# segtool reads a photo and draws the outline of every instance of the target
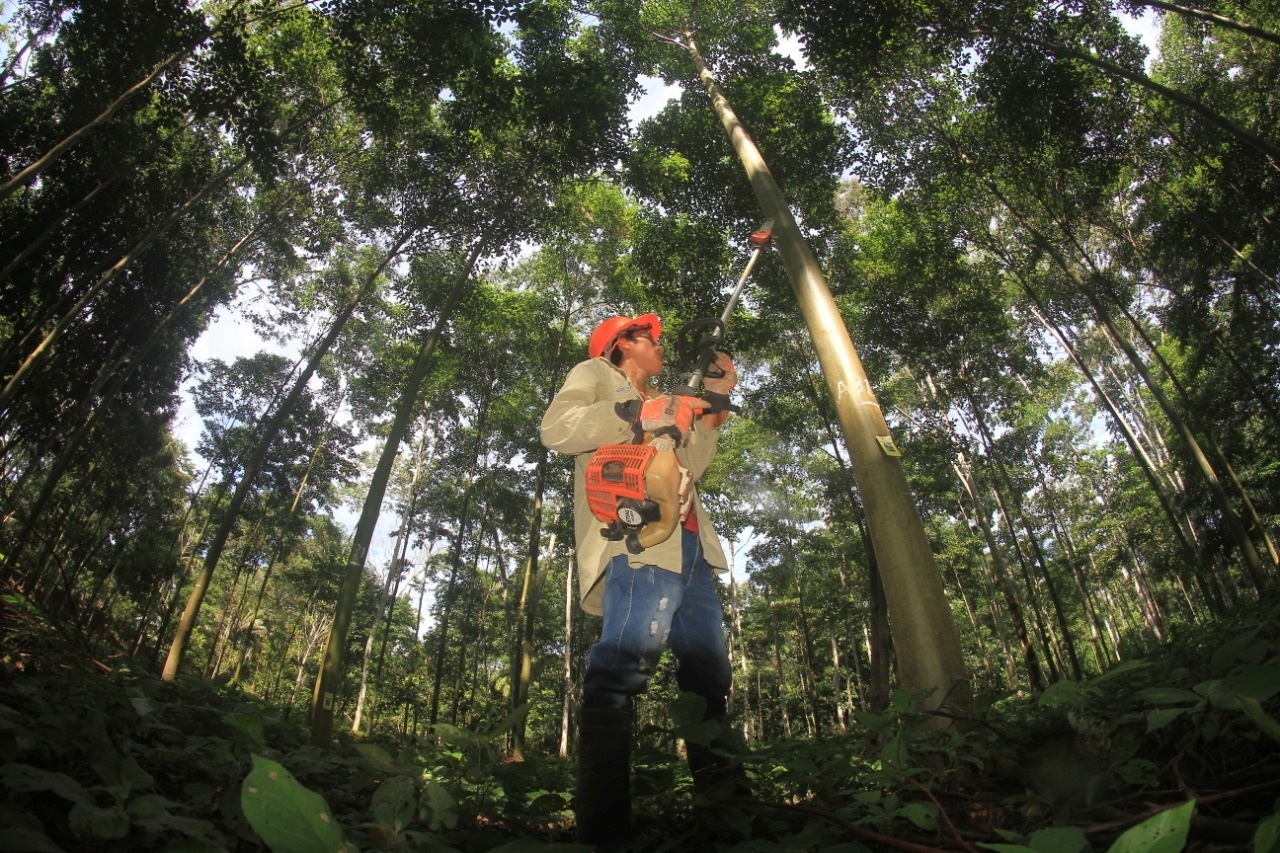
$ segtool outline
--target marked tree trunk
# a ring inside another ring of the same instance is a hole
[[[910,493],[888,426],[815,256],[801,234],[789,208],[760,153],[716,83],[689,31],[677,43],[687,51],[756,193],[764,215],[774,220],[774,236],[836,407],[866,515],[866,521],[884,585],[893,631],[900,687],[912,691],[926,691],[920,710],[941,712],[933,719],[942,727],[969,714],[970,687],[957,630],[924,527]]]

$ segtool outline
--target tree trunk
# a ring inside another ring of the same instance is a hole
[[[329,420],[309,459],[307,468],[300,480],[290,507],[284,518],[278,526],[282,531],[287,529],[299,507],[312,471],[324,447],[342,406],[347,389],[344,387],[334,404]],[[262,574],[254,604],[247,621],[251,624],[255,624],[261,611],[266,589],[275,567],[286,559],[291,550],[291,545],[283,541],[271,557]]]
[[[1094,310],[1100,323],[1124,353],[1163,413],[1182,439],[1195,464],[1203,476],[1228,532],[1239,550],[1247,575],[1259,595],[1266,585],[1266,576],[1257,550],[1225,493],[1220,480],[1183,416],[1174,409],[1170,401],[1132,345],[1123,337],[1097,293],[1060,251],[1023,216],[1021,211],[989,180],[988,188],[1028,232],[1039,246],[1050,255],[1060,270],[1069,277]]]
[[[1042,313],[1042,305],[1038,296],[1023,282],[1024,291],[1036,303],[1033,312],[1042,325],[1051,332],[1084,376],[1124,437],[1169,522],[1188,565],[1193,566],[1203,565],[1203,558],[1185,524],[1185,518],[1176,512],[1158,474],[1158,467],[1147,452],[1133,428],[1095,376],[1078,354],[1075,347],[1058,325]]]
[[[391,597],[391,588],[399,568],[394,559],[388,568],[387,575],[375,601],[372,620],[366,638],[364,652],[361,660],[360,679],[351,729],[353,733],[359,734],[368,694],[369,675],[372,664],[374,648],[378,629],[388,608],[394,606],[394,601]],[[387,616],[389,622],[389,612]]]
[[[202,31],[200,35],[163,59],[141,79],[113,100],[102,112],[61,140],[40,157],[25,167],[0,187],[0,202],[4,201],[25,183],[32,180],[88,135],[111,120],[125,104],[145,89],[178,60],[189,56],[203,44],[230,24],[239,25],[241,21],[232,14],[243,5],[244,0],[235,0],[222,13],[219,21],[210,31]]]
[[[973,516],[986,541],[996,582],[1005,599],[1007,609],[1014,626],[1014,632],[1021,646],[1029,681],[1032,686],[1042,690],[1048,687],[1048,683],[1028,630],[1022,606],[1008,574],[999,544],[991,528],[992,522],[982,499],[967,460],[961,452],[952,466],[973,507]]]
[[[316,682],[312,703],[312,743],[318,746],[327,746],[331,740],[336,695],[341,681],[345,644],[359,587],[364,577],[365,564],[394,461],[417,405],[421,389],[436,348],[487,241],[481,238],[475,245],[467,261],[457,275],[445,303],[440,309],[435,327],[421,346],[399,402],[358,521],[336,607],[333,623],[326,646],[322,667]]]
[[[1137,5],[1150,7],[1211,23],[1235,30],[1280,45],[1280,35],[1268,30],[1209,11],[1185,6],[1160,0],[1138,0]]]
[[[177,60],[188,55],[206,37],[202,36],[199,41],[189,45],[183,50],[172,53],[158,64],[144,77],[120,95],[93,119],[62,139],[40,157],[22,169],[0,187],[0,202],[4,201],[26,183],[32,180],[67,151],[97,128],[109,121],[127,102],[144,89]]]
[[[538,461],[535,479],[533,517],[531,521],[530,541],[523,574],[516,621],[520,629],[513,657],[510,681],[513,687],[511,705],[513,712],[528,702],[532,675],[535,614],[533,591],[538,570],[538,559],[541,548],[541,524],[547,460],[544,451]],[[526,717],[520,717],[513,730],[511,743],[513,760],[523,761],[526,735]],[[556,535],[553,531],[547,549],[548,554],[555,552]]]
[[[574,573],[576,555],[571,551],[566,562],[563,641],[565,652],[562,671],[562,698],[559,755],[564,760],[569,754],[574,689],[573,680],[573,631]]]
[[[27,356],[22,363],[12,374],[0,393],[0,411],[5,410],[28,375],[48,354],[67,327],[80,316],[86,307],[114,278],[157,240],[175,222],[210,193],[214,188],[226,183],[227,179],[250,162],[247,157],[227,167],[208,181],[193,195],[154,226],[121,258],[101,275],[56,322],[43,339]]]
[[[797,559],[794,553],[792,540],[788,537],[785,542],[790,564],[793,585],[796,593],[803,664],[801,668],[801,680],[808,702],[809,709],[807,715],[812,719],[813,731],[813,738],[820,741],[822,737],[822,729],[820,723],[820,704],[817,692],[817,677],[813,635],[805,599],[805,587],[801,580],[801,561]]]
[[[325,337],[317,343],[289,393],[264,423],[253,453],[243,466],[243,472],[221,523],[207,549],[201,572],[191,592],[161,676],[165,682],[175,679],[214,571],[242,506],[276,436],[322,361],[338,338],[357,307],[372,291],[383,270],[400,252],[417,231],[411,228],[400,235],[392,249],[385,254],[354,296],[335,317]]]
[[[1061,636],[1061,643],[1065,646],[1072,676],[1077,681],[1083,680],[1083,672],[1075,647],[1074,639],[1066,619],[1065,608],[1040,544],[1040,538],[1031,520],[1025,512],[1019,493],[1002,461],[997,455],[997,447],[982,410],[970,396],[968,403],[992,464],[1017,517],[1025,531],[1026,539],[1034,557],[1050,599]],[[1012,516],[1006,516],[1011,536],[1016,540]],[[1004,498],[999,497],[1002,490],[996,489],[1002,512],[1007,511]]]
[[[92,200],[116,182],[118,175],[108,176],[73,205],[63,211],[49,226],[26,245],[0,272],[0,281],[8,280],[12,273],[18,269],[48,241],[65,221],[73,216]],[[0,352],[0,363],[8,363],[14,350],[24,347],[36,330],[34,326],[28,334],[20,339],[8,341]]]
[[[773,219],[773,231],[802,315],[805,319],[836,406],[866,514],[867,523],[882,572],[887,601],[893,617],[899,680],[905,689],[929,691],[920,708],[945,711],[933,718],[935,725],[948,726],[953,718],[968,718],[970,691],[958,634],[921,519],[913,501],[886,422],[817,261],[801,233],[764,160],[717,85],[689,32],[683,42],[745,169],[765,215]]]
[[[546,449],[540,446],[536,463],[535,483],[529,541],[516,617],[520,632],[512,657],[510,680],[512,687],[511,708],[513,712],[528,702],[532,673],[532,659],[536,609],[533,605],[533,591],[538,578],[541,545],[543,505],[548,457]],[[524,759],[527,714],[518,718],[511,736],[512,757],[520,762]],[[563,318],[556,354],[556,363],[561,355],[571,316],[567,311]],[[555,394],[555,381],[550,381],[543,401],[548,407]],[[553,532],[547,551],[548,555],[554,554],[555,536]]]
[[[1040,477],[1040,484],[1049,518],[1055,532],[1055,538],[1061,542],[1064,550],[1064,558],[1071,572],[1077,591],[1080,596],[1090,631],[1095,661],[1099,672],[1105,672],[1111,662],[1103,641],[1103,629],[1091,594],[1071,536],[1055,504],[1054,494],[1043,471],[1036,467]]]
[[[78,450],[97,421],[101,408],[91,406],[95,400],[116,398],[127,380],[145,361],[147,354],[162,337],[169,326],[195,298],[202,290],[205,283],[228,263],[251,239],[266,221],[266,216],[218,260],[208,272],[151,331],[146,341],[139,347],[126,351],[100,368],[90,389],[76,404],[76,411],[68,418],[68,422],[77,424],[75,431],[58,449],[56,461],[46,476],[39,494],[28,511],[26,522],[28,530],[37,526],[39,518]],[[16,564],[28,540],[26,532],[6,558],[6,573],[10,564]],[[108,380],[112,380],[110,386],[103,392]],[[282,205],[276,207],[273,212],[281,209]]]
[[[890,678],[891,664],[896,648],[890,629],[889,612],[884,585],[876,550],[868,538],[864,536],[864,540],[868,542],[868,597],[870,613],[867,625],[867,636],[870,676],[869,680],[868,705],[872,711],[879,712],[888,708],[890,699]]]
[[[1161,84],[1144,74],[1130,70],[1098,55],[1071,47],[1061,43],[1045,41],[1021,34],[994,33],[989,35],[1008,37],[1033,45],[1061,59],[1075,60],[1136,84],[1170,102],[1188,109],[1270,159],[1275,164],[1280,164],[1280,147],[1263,137],[1252,132],[1196,99]]]
[[[436,653],[429,718],[429,725],[435,725],[438,721],[439,708],[442,689],[444,664],[448,641],[448,634],[456,590],[459,568],[463,560],[464,542],[469,524],[472,501],[472,490],[475,480],[474,473],[467,485],[463,506],[459,515],[458,529],[450,553],[450,574],[443,599],[438,599],[441,603],[441,618],[437,628],[439,636]],[[479,464],[484,440],[488,409],[483,404],[477,418],[476,443],[473,455],[473,473]]]

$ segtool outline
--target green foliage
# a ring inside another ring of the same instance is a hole
[[[1128,830],[1117,839],[1108,849],[1108,853],[1178,853],[1183,849],[1187,839],[1190,821],[1195,805],[1195,800],[1191,800],[1184,805],[1164,811]]]
[[[342,840],[342,834],[323,798],[303,786],[279,763],[255,754],[252,758],[253,768],[241,787],[241,806],[248,822],[274,853],[335,853],[349,849]]]
[[[883,713],[859,712],[850,731],[816,740],[779,740],[724,754],[746,770],[755,798],[721,801],[693,796],[677,741],[701,742],[715,736],[697,696],[666,694],[662,672],[642,707],[654,722],[643,727],[636,761],[635,812],[640,850],[877,850],[890,838],[942,850],[962,838],[977,847],[1008,853],[1176,853],[1214,843],[1208,832],[1225,832],[1259,852],[1273,850],[1280,827],[1275,809],[1276,747],[1251,720],[1241,700],[1253,699],[1268,717],[1277,714],[1276,664],[1280,659],[1280,610],[1239,614],[1232,622],[1183,634],[1178,641],[1081,683],[1064,681],[1038,696],[993,695],[981,720],[969,729],[930,730],[913,710],[919,697],[897,692]],[[523,763],[504,760],[504,741],[528,707],[475,729],[440,724],[427,738],[344,740],[327,753],[308,746],[302,726],[288,724],[267,705],[207,681],[163,684],[120,667],[109,673],[84,669],[82,653],[35,625],[36,612],[7,607],[6,624],[22,627],[22,651],[6,641],[0,685],[0,813],[29,849],[147,850],[263,844],[274,851],[364,849],[428,851],[553,848],[570,834],[571,765],[532,754]],[[1151,716],[1170,706],[1185,709],[1177,717],[1150,729]],[[1176,779],[1199,792],[1190,800]]]

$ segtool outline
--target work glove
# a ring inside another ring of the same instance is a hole
[[[727,395],[736,387],[737,377],[735,368],[728,354],[721,352],[717,352],[715,361],[707,371],[707,375],[703,378],[703,386],[707,391],[718,394]]]
[[[668,435],[678,444],[683,443],[684,438],[692,428],[695,417],[708,407],[708,403],[700,398],[678,395],[664,395],[642,403],[640,414],[640,427],[647,433],[654,436]]]

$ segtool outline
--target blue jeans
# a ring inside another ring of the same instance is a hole
[[[606,565],[603,595],[603,623],[599,640],[589,649],[584,684],[583,706],[623,710],[631,708],[632,697],[644,692],[664,649],[669,645],[677,660],[677,682],[681,692],[692,691],[707,700],[707,717],[724,714],[731,681],[731,669],[725,646],[724,615],[712,568],[705,559],[698,536],[682,528],[683,571],[679,574],[651,565],[632,570],[625,555],[617,556]]]

